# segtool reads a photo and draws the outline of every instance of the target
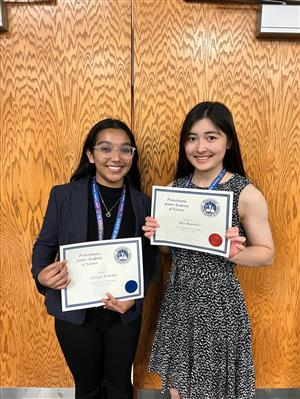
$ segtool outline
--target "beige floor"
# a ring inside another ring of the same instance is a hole
[[[0,398],[3,399],[74,399],[74,389],[70,388],[0,388]],[[257,391],[256,399],[300,399],[300,388],[298,389],[290,389],[258,390]],[[137,399],[169,399],[169,394],[162,395],[159,390],[140,390],[137,395]]]

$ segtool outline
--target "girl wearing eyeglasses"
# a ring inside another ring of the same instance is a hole
[[[205,102],[197,105],[187,114],[181,131],[176,178],[171,185],[175,187],[233,191],[233,206],[232,227],[226,233],[231,242],[229,258],[181,248],[161,248],[165,252],[170,252],[172,259],[172,266],[169,276],[157,326],[150,361],[150,371],[160,373],[164,390],[169,389],[172,399],[253,399],[255,395],[254,368],[252,357],[251,328],[242,291],[234,271],[236,264],[255,267],[272,263],[274,252],[273,242],[268,219],[268,211],[266,201],[261,192],[246,178],[235,128],[231,113],[226,106],[217,102]],[[159,226],[159,220],[148,217],[144,226],[145,236],[150,238]]]
[[[126,124],[118,120],[108,119],[99,122],[91,129],[85,140],[79,165],[71,177],[70,183],[53,187],[50,196],[46,213],[41,231],[34,245],[32,259],[32,272],[38,291],[45,296],[45,303],[48,313],[55,317],[55,331],[63,353],[74,379],[76,399],[132,399],[131,369],[135,354],[141,326],[142,299],[135,300],[119,301],[109,293],[101,300],[105,306],[62,312],[61,290],[69,286],[70,280],[66,263],[63,259],[57,260],[60,245],[100,240],[122,238],[139,237],[143,235],[142,228],[145,218],[150,213],[150,200],[140,190],[140,176],[137,165],[138,156],[134,136]],[[156,260],[156,249],[150,246],[148,240],[143,240],[144,293],[146,293],[154,271]]]

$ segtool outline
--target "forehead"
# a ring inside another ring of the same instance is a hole
[[[99,143],[104,141],[107,142],[119,144],[132,144],[128,135],[123,129],[111,128],[106,128],[108,129],[104,129],[99,132],[98,133],[96,137],[96,143]]]
[[[221,133],[220,129],[208,118],[204,118],[197,121],[192,125],[190,129],[190,133],[203,134],[211,132],[217,132]]]

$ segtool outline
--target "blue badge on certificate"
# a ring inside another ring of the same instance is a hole
[[[126,263],[130,260],[131,256],[130,250],[128,248],[124,248],[124,247],[122,248],[118,248],[115,252],[115,259],[120,263]]]
[[[216,216],[218,215],[220,210],[220,206],[218,202],[216,200],[212,199],[207,199],[201,203],[201,206],[202,212],[204,215],[212,217],[212,216]]]

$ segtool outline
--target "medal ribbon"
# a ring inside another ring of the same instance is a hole
[[[213,190],[216,188],[226,173],[227,171],[224,167],[215,179],[214,179],[208,188],[208,189]],[[193,174],[190,174],[186,179],[185,188],[188,188],[190,185],[192,180]]]
[[[104,227],[99,193],[99,189],[96,183],[96,178],[94,177],[92,181],[92,193],[95,209],[98,228],[98,239],[101,240],[103,239]],[[111,239],[116,239],[119,233],[120,228],[124,210],[126,190],[126,186],[124,184],[123,188],[119,205],[117,215],[112,234]]]

